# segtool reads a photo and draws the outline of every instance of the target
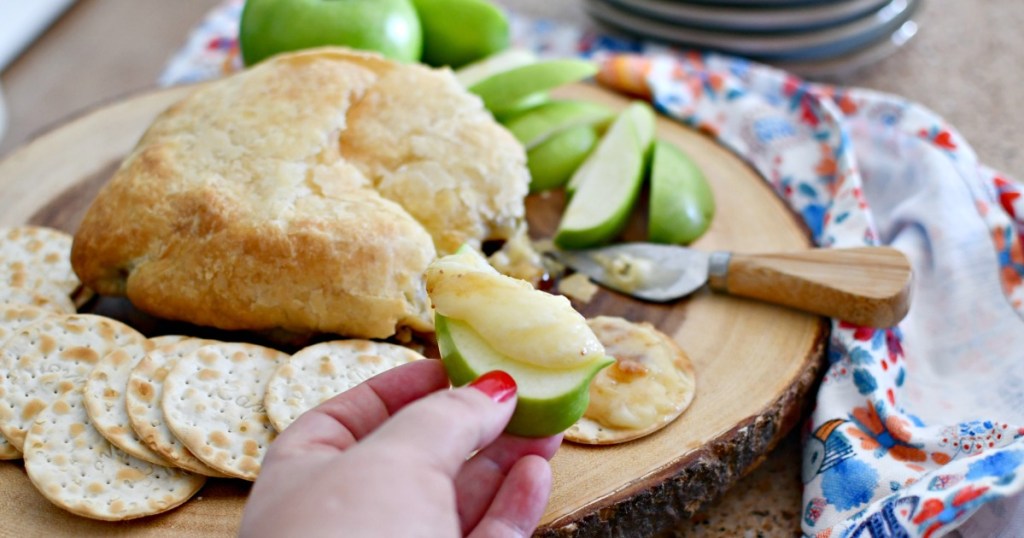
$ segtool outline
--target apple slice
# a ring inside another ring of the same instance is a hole
[[[598,136],[595,128],[587,124],[563,130],[527,151],[527,165],[531,175],[530,192],[534,193],[559,187],[563,185],[586,158],[597,143]]]
[[[621,232],[634,205],[643,180],[647,153],[654,137],[655,115],[648,104],[636,100],[618,115],[595,149],[570,180],[571,198],[560,223],[554,239],[556,244],[563,248],[589,248],[609,241]]]
[[[675,244],[688,244],[702,235],[709,227],[715,211],[715,201],[710,187],[701,171],[691,159],[676,147],[668,142],[657,141],[654,145],[652,152],[648,225],[648,239],[652,242]]]
[[[580,368],[556,370],[539,367],[517,361],[497,352],[489,345],[466,323],[436,315],[435,322],[439,349],[447,373],[454,386],[462,386],[491,371],[503,370],[515,379],[518,387],[516,410],[505,431],[527,437],[544,437],[562,432],[578,421],[589,405],[589,384],[601,369],[615,362],[609,356]]]
[[[529,150],[539,145],[555,135],[567,129],[580,126],[599,126],[609,121],[615,115],[611,109],[601,104],[586,101],[568,100],[557,100],[542,104],[513,118],[505,123],[505,127]]]
[[[593,62],[570,59],[541,61],[492,75],[469,86],[468,90],[480,96],[486,107],[494,113],[499,114],[518,104],[528,96],[592,76],[599,70]]]
[[[519,387],[517,408],[506,431],[523,436],[549,436],[565,430],[581,417],[589,401],[589,384],[598,371],[614,362],[582,316],[574,310],[567,299],[534,289],[529,283],[500,274],[476,251],[464,246],[454,254],[435,260],[424,273],[426,287],[436,312],[435,325],[439,348],[446,371],[454,385],[461,386],[488,372],[499,369],[511,374]]]
[[[509,23],[504,14],[497,6],[485,0],[413,0],[420,19],[423,35],[423,46],[422,59],[424,63],[436,67],[445,66],[458,67],[488,56],[506,48],[509,40]]]
[[[550,97],[547,91],[533,93],[514,103],[497,111],[491,111],[495,118],[500,123],[508,122],[513,119],[549,102]]]
[[[483,80],[499,73],[507,71],[537,62],[537,57],[533,52],[523,49],[508,49],[457,69],[453,72],[457,79],[464,87],[469,87]]]

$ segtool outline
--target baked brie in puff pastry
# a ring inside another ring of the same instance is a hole
[[[103,295],[126,295],[137,308],[156,316],[226,329],[281,330],[297,333],[335,333],[353,337],[384,338],[403,328],[428,331],[433,325],[423,282],[424,269],[439,254],[451,253],[464,243],[478,245],[488,239],[508,239],[522,223],[529,180],[523,147],[484,109],[480,100],[463,89],[451,73],[338,48],[324,48],[278,56],[244,72],[203,86],[159,116],[92,204],[75,236],[71,264],[84,283]]]

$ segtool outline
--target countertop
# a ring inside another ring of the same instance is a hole
[[[943,116],[970,141],[983,162],[1014,177],[1024,168],[1024,133],[1017,127],[1024,124],[1024,110],[1019,99],[1024,83],[1024,4],[1016,0],[925,0],[916,18],[920,26],[919,34],[898,53],[840,82],[899,94],[920,102]],[[34,134],[83,108],[151,87],[168,59],[183,42],[188,31],[218,0],[189,0],[181,3],[162,0],[81,0],[0,77],[7,96],[10,126],[0,145],[1,156]],[[526,15],[589,25],[580,0],[501,0],[504,4]]]
[[[1024,4],[1018,0],[986,0],[982,3],[959,0],[926,0],[916,18],[920,26],[919,34],[898,53],[839,82],[899,94],[922,103],[943,116],[967,138],[985,163],[1014,177],[1024,168],[1024,133],[1017,127],[1024,124],[1024,111],[1019,100],[1024,82],[1024,33]],[[47,128],[87,108],[152,87],[167,61],[183,42],[189,30],[218,1],[198,0],[171,2],[164,0],[81,0],[0,76],[9,109],[8,133],[0,142],[0,157]],[[799,444],[794,433],[762,465],[716,504],[707,508],[671,534],[706,536],[791,536],[800,532]],[[584,25],[589,24],[579,0],[503,0],[504,4],[524,14]]]

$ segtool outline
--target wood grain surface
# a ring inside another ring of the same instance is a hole
[[[794,424],[817,377],[828,332],[822,319],[799,311],[703,291],[669,306],[642,303],[611,292],[600,292],[590,303],[575,305],[586,315],[617,315],[651,322],[676,339],[695,363],[698,385],[695,403],[678,421],[654,435],[622,445],[606,447],[563,446],[553,460],[554,489],[538,535],[644,535],[662,531],[715,498],[758,463]],[[156,114],[192,89],[178,88],[138,96],[85,114],[29,142],[0,163],[0,226],[27,223],[50,225],[73,232],[93,197]],[[662,118],[658,125],[659,136],[686,151],[706,173],[718,202],[718,217],[696,247],[752,253],[800,251],[810,246],[806,230],[755,172],[740,159],[701,134]],[[94,522],[73,516],[50,505],[31,487],[20,464],[0,463],[0,519],[11,532],[22,535],[43,534],[177,536],[185,534],[234,535],[249,485],[236,481],[214,480],[193,500],[166,515],[120,524]],[[562,208],[562,198],[556,193],[528,198],[528,216],[534,236],[543,237],[553,232]],[[620,108],[628,101],[594,86],[576,85],[561,89],[558,95],[598,101]],[[145,332],[155,335],[168,329],[158,321],[139,316]],[[639,237],[644,229],[639,215],[627,230],[627,237]]]

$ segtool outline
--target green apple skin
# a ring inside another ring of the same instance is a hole
[[[652,242],[674,244],[688,244],[700,237],[709,227],[715,212],[715,202],[713,194],[702,172],[690,158],[675,146],[667,142],[656,141],[652,150],[648,226],[648,239]]]
[[[647,156],[654,138],[655,116],[648,104],[636,101],[621,112],[616,118],[594,150],[569,181],[575,185],[554,239],[555,244],[564,249],[580,249],[593,247],[609,242],[619,234],[625,226],[641,189],[646,169]]]
[[[442,363],[453,386],[463,386],[492,370],[501,369],[513,377],[518,386],[516,408],[505,432],[525,437],[545,437],[563,432],[582,417],[589,403],[589,387],[592,380],[601,369],[615,362],[610,356],[580,368],[557,373],[507,359],[503,361],[493,356],[482,362],[479,357],[470,356],[461,349],[458,333],[453,334],[452,326],[462,323],[437,314],[435,318],[435,326]],[[532,394],[533,388],[551,377],[559,377],[567,389],[557,393],[538,395]],[[500,356],[492,350],[482,350],[476,344],[477,354]]]
[[[485,0],[413,0],[420,19],[423,35],[423,62],[435,67],[448,66],[456,68],[492,55],[507,48],[509,43],[509,24],[503,12],[493,4]]]
[[[593,62],[567,59],[541,61],[495,74],[472,85],[468,89],[482,99],[486,108],[496,115],[509,112],[510,109],[520,106],[523,99],[533,94],[546,91],[568,83],[578,81],[595,75],[599,69]]]
[[[535,107],[512,118],[505,123],[505,127],[520,141],[527,150],[533,149],[555,135],[567,129],[582,126],[603,126],[614,116],[614,112],[606,106],[588,101],[570,100],[554,100]]]
[[[533,193],[552,189],[564,185],[596,145],[598,139],[597,130],[593,126],[583,125],[564,130],[552,136],[527,152],[527,165],[531,175],[530,192]]]
[[[239,42],[243,60],[246,65],[253,65],[273,55],[284,52],[329,45],[336,45],[377,52],[389,58],[404,62],[414,62],[420,59],[423,44],[420,21],[410,0],[247,0],[241,16],[239,32]]]
[[[510,105],[503,107],[496,112],[492,111],[492,114],[499,123],[506,123],[514,118],[531,111],[551,101],[548,91],[541,91],[529,95]]]

